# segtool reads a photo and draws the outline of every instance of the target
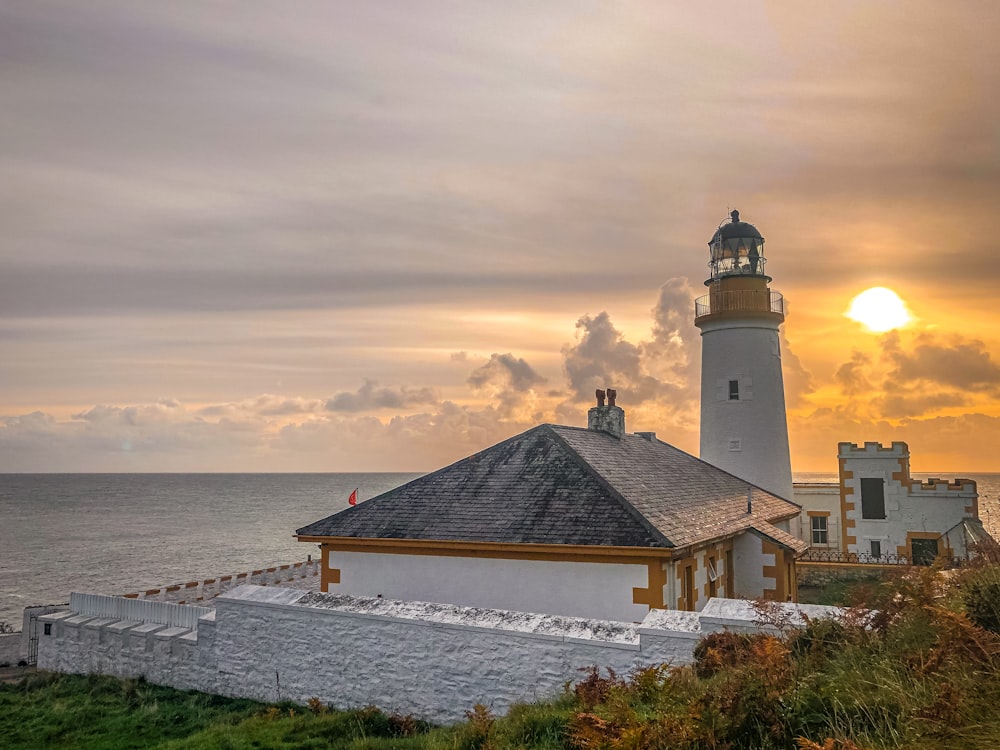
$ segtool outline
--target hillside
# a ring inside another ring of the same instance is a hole
[[[0,689],[0,746],[7,748],[442,748],[479,749],[536,748],[806,748],[810,750],[853,750],[860,748],[980,748],[1000,745],[1000,565],[984,564],[947,578],[928,568],[852,592],[878,611],[852,610],[840,621],[813,621],[803,630],[785,630],[780,636],[715,634],[701,641],[694,666],[662,666],[623,676],[588,670],[554,702],[517,706],[504,717],[494,717],[486,707],[469,707],[466,722],[436,729],[409,717],[388,715],[373,708],[340,713],[314,701],[308,706],[262,704],[152,686],[141,681],[38,673]]]

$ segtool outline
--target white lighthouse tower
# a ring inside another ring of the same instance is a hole
[[[710,277],[705,283],[710,293],[696,300],[695,325],[702,330],[700,457],[706,461],[786,499],[792,500],[792,481],[778,329],[784,319],[783,297],[768,287],[771,278],[765,274],[764,239],[754,225],[741,221],[738,211],[733,210],[730,222],[722,223],[710,241]]]

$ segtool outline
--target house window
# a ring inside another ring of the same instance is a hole
[[[47,636],[52,634],[52,623],[43,623],[43,634]]]
[[[729,400],[735,401],[740,399],[739,391],[739,380],[734,379],[729,381]]]
[[[826,516],[810,516],[811,526],[811,534],[812,544],[822,544],[824,545],[828,543],[828,520]]]
[[[861,484],[862,506],[862,519],[885,519],[884,483],[882,478],[861,478]]]
[[[709,597],[716,597],[718,594],[718,574],[716,568],[716,558],[713,556],[709,556],[708,561],[707,570],[709,579],[708,586],[708,593]]]
[[[881,557],[881,540],[870,540],[870,551],[872,559],[877,559]]]
[[[729,438],[729,451],[736,452],[741,451],[741,439],[737,439]]]

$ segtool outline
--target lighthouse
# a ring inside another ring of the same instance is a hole
[[[784,321],[783,295],[770,289],[771,278],[765,273],[764,239],[755,226],[740,219],[739,211],[733,210],[728,221],[720,225],[710,242],[708,294],[695,300],[695,325],[701,330],[702,348],[700,458],[786,499],[792,500],[792,481],[778,328]]]

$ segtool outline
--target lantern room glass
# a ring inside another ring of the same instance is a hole
[[[763,250],[764,240],[760,238],[750,237],[731,237],[723,238],[720,232],[713,240],[710,246],[711,250],[711,259],[709,263],[713,279],[734,275],[765,276],[764,267],[766,261]]]

